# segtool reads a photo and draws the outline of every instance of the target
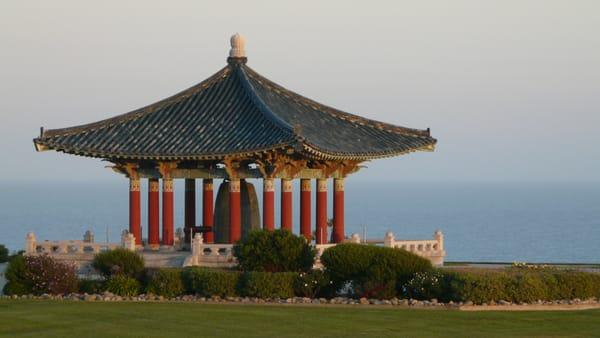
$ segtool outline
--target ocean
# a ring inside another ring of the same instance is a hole
[[[351,177],[346,180],[346,234],[366,232],[368,239],[383,238],[386,231],[392,231],[398,239],[430,239],[436,229],[443,230],[448,261],[503,262],[600,263],[600,183],[563,183],[521,182],[496,183],[484,182],[383,182],[353,181]],[[88,228],[96,234],[96,241],[118,241],[120,232],[128,226],[128,182],[122,178],[106,182],[59,182],[27,183],[0,182],[0,242],[12,250],[23,249],[26,232],[33,231],[39,240],[50,239],[80,239]],[[175,226],[183,225],[183,183],[178,181],[175,186]],[[146,208],[145,193],[148,186],[142,184],[142,215],[144,234],[146,227]],[[298,232],[298,200],[299,188],[296,184],[294,194],[295,232]],[[251,180],[258,192],[261,197],[261,181]],[[328,211],[331,216],[332,204],[329,200]],[[197,196],[198,206],[202,200]]]

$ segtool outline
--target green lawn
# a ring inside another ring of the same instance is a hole
[[[564,312],[466,312],[439,310],[425,310],[390,308],[286,306],[233,305],[186,303],[103,303],[15,300],[0,300],[0,336],[5,337],[193,337],[410,337],[421,336],[425,337],[446,336],[454,337],[577,336],[600,336],[600,310]]]

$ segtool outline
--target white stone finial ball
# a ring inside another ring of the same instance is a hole
[[[236,33],[236,34],[232,36],[230,40],[231,48],[229,55],[230,57],[235,58],[241,58],[246,57],[245,48],[245,38],[238,33]]]

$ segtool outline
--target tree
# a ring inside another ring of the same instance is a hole
[[[4,245],[0,244],[0,263],[4,263],[8,261],[9,257],[9,251]]]

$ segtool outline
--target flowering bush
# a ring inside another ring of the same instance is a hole
[[[6,294],[21,294],[30,293],[38,295],[45,293],[52,294],[64,294],[78,291],[78,281],[75,266],[66,263],[60,262],[47,255],[39,256],[17,256],[10,263],[6,273],[7,283],[5,290]]]
[[[314,298],[320,295],[328,290],[333,283],[328,277],[322,270],[313,270],[309,272],[303,272],[299,273],[294,282],[294,291],[297,296],[303,297]]]
[[[544,264],[529,264],[525,262],[513,262],[511,267],[515,269],[520,269],[541,270],[555,270],[558,268],[557,267]]]
[[[341,292],[346,288],[351,296],[360,297],[385,299],[395,297],[401,292],[402,286],[417,272],[431,271],[432,265],[428,260],[405,250],[367,245],[344,243],[327,249],[322,253],[321,260],[336,289]]]
[[[412,279],[405,284],[403,290],[406,297],[423,300],[438,299],[443,299],[448,297],[449,286],[448,285],[448,274],[445,274],[437,270],[431,270],[433,271],[419,272],[415,273]]]

